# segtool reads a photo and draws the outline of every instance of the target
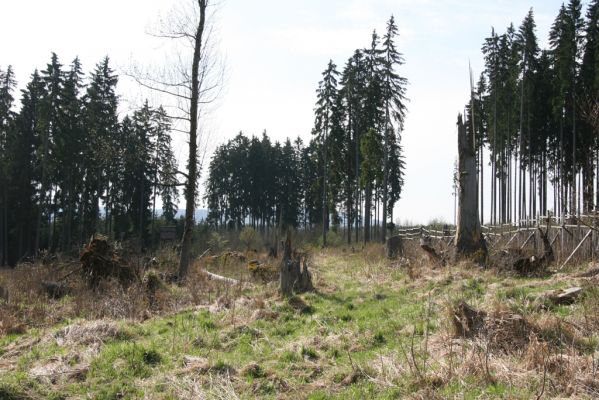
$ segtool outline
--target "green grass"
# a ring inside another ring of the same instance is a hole
[[[528,386],[517,387],[501,381],[491,386],[470,375],[438,382],[430,376],[421,377],[407,365],[411,362],[427,366],[427,373],[441,373],[441,367],[424,349],[425,339],[443,331],[446,323],[445,305],[458,297],[476,305],[485,301],[490,283],[501,283],[490,298],[510,304],[511,309],[523,312],[537,312],[532,306],[540,292],[558,287],[565,283],[530,286],[531,281],[501,279],[489,272],[468,272],[465,276],[451,275],[446,270],[433,273],[448,275],[439,279],[413,283],[403,270],[390,266],[386,261],[359,254],[332,252],[314,258],[318,264],[313,269],[319,290],[287,300],[272,295],[273,290],[259,285],[245,294],[250,297],[271,293],[266,307],[278,314],[275,320],[251,320],[247,317],[253,310],[211,313],[206,310],[187,310],[171,316],[157,317],[141,323],[122,321],[123,328],[128,332],[123,338],[107,341],[92,358],[88,371],[83,380],[46,385],[27,374],[32,364],[85,349],[66,349],[52,342],[36,345],[24,352],[14,369],[0,374],[0,398],[64,398],[127,399],[148,398],[167,399],[184,398],[183,390],[196,382],[208,394],[231,389],[241,398],[362,399],[366,398],[397,399],[416,394],[434,393],[443,398],[528,398],[534,394]],[[186,370],[185,358],[206,359],[208,365],[199,370]],[[571,315],[579,311],[578,305],[549,310],[560,316]],[[405,371],[388,377],[390,367],[382,363],[391,358]],[[10,344],[23,338],[13,336],[0,339],[0,354]],[[44,332],[32,331],[27,336],[42,336]],[[356,378],[346,382],[354,374]]]

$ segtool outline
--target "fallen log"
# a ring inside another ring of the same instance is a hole
[[[576,275],[576,277],[581,278],[590,278],[599,275],[599,267],[594,267],[596,268],[591,268],[591,269],[583,273]]]
[[[563,289],[556,291],[552,291],[546,294],[547,299],[555,305],[568,305],[573,304],[582,293],[583,289],[580,287],[570,287],[572,288]]]
[[[218,281],[223,282],[234,285],[239,284],[239,281],[235,279],[215,274],[205,270],[201,270],[208,276],[209,279]]]

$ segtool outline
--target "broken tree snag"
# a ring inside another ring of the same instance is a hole
[[[475,257],[480,261],[486,258],[487,250],[479,219],[478,206],[478,187],[476,154],[474,146],[474,137],[472,133],[467,130],[463,122],[461,114],[458,117],[458,156],[459,179],[459,203],[457,221],[457,228],[455,240],[455,250],[454,257],[456,261],[467,258]]]
[[[280,268],[280,288],[281,292],[285,297],[296,293],[301,293],[313,290],[311,275],[308,269],[306,257],[298,254],[292,250],[290,232],[288,232],[286,240],[284,244],[284,253]]]
[[[390,236],[386,241],[386,252],[387,258],[392,260],[397,259],[397,257],[403,255],[403,244],[401,236]]]

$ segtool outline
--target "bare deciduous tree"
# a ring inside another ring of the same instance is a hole
[[[171,104],[164,105],[169,111],[169,117],[177,123],[172,130],[188,134],[188,156],[186,173],[178,172],[186,180],[178,186],[184,186],[186,204],[184,229],[181,245],[179,267],[179,280],[185,279],[191,259],[192,240],[199,177],[204,153],[200,153],[199,144],[202,140],[202,127],[200,122],[218,97],[223,83],[224,71],[222,60],[218,55],[214,31],[214,12],[208,13],[209,8],[216,8],[211,0],[189,0],[177,5],[165,19],[161,19],[158,30],[150,34],[156,38],[172,40],[174,55],[161,70],[150,72],[143,72],[138,68],[128,75],[144,88],[148,89],[170,100]]]

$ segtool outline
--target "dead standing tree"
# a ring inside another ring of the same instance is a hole
[[[458,117],[458,171],[459,191],[457,223],[457,230],[455,238],[455,252],[454,257],[456,261],[461,259],[474,257],[479,259],[486,258],[487,250],[479,219],[478,204],[477,160],[473,132],[467,130],[462,120],[461,113]]]
[[[175,185],[184,187],[186,205],[185,210],[184,228],[181,247],[178,278],[183,280],[187,274],[191,260],[192,239],[196,201],[198,192],[198,183],[201,164],[198,144],[201,139],[199,123],[201,116],[216,99],[222,86],[224,70],[216,51],[211,21],[213,14],[207,15],[207,8],[213,5],[210,0],[188,0],[187,2],[179,3],[166,21],[161,21],[159,31],[151,35],[158,38],[174,40],[182,45],[175,46],[176,55],[172,58],[178,61],[158,74],[140,73],[137,69],[133,74],[127,74],[143,87],[161,95],[174,99],[176,104],[166,107],[174,112],[169,117],[184,126],[172,129],[175,131],[188,134],[188,156],[186,173],[176,171],[186,179],[186,182]],[[193,55],[189,60],[189,49]],[[164,76],[156,80],[155,75]]]

